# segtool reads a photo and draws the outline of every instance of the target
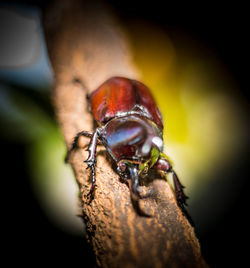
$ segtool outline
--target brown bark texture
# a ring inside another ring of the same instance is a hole
[[[70,163],[73,168],[80,190],[81,204],[87,231],[87,237],[93,248],[98,266],[105,267],[207,267],[201,255],[200,246],[193,229],[177,205],[172,189],[166,181],[157,173],[151,174],[145,183],[139,187],[143,194],[151,193],[150,197],[140,200],[139,204],[142,210],[152,217],[140,217],[132,205],[128,185],[121,181],[115,170],[115,166],[104,148],[99,146],[97,152],[97,165],[96,169],[97,185],[94,198],[90,204],[86,198],[91,185],[90,171],[86,169],[87,150],[83,149],[74,150],[70,158]],[[92,1],[88,2],[74,1],[54,1],[47,6],[44,12],[43,20],[48,51],[55,77],[55,86],[53,92],[53,102],[57,118],[66,142],[68,149],[76,133],[82,130],[94,130],[93,119],[87,108],[86,94],[94,90],[107,79],[113,76],[122,76],[130,78],[139,79],[139,72],[133,64],[127,37],[114,19],[112,14],[103,5]],[[79,145],[85,146],[88,142],[88,138],[80,138]]]

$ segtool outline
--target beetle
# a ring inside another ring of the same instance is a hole
[[[96,184],[95,168],[96,164],[96,149],[98,144],[104,145],[106,149],[117,165],[117,171],[121,178],[126,180],[130,179],[131,198],[134,203],[142,198],[138,190],[139,184],[139,177],[147,174],[149,169],[153,168],[173,175],[174,188],[177,202],[181,209],[185,211],[187,197],[182,189],[184,188],[163,151],[163,123],[161,114],[151,93],[148,87],[139,81],[121,77],[112,77],[106,81],[88,96],[89,105],[94,118],[98,125],[94,132],[84,131],[79,132],[75,137],[66,157],[67,162],[70,154],[77,146],[79,137],[84,136],[90,138],[88,149],[89,154],[86,162],[91,171],[92,179],[92,185],[88,195],[92,200]]]

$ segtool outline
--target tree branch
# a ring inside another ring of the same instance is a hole
[[[136,213],[131,203],[129,188],[126,184],[120,181],[119,177],[112,168],[113,164],[103,147],[99,147],[97,157],[97,187],[94,200],[89,204],[87,197],[91,184],[89,178],[89,172],[83,162],[87,157],[87,151],[80,149],[75,151],[70,157],[70,161],[80,188],[83,212],[87,230],[88,238],[94,249],[98,265],[105,267],[117,267],[121,265],[125,267],[207,267],[201,255],[199,244],[193,229],[178,207],[173,193],[168,183],[157,174],[153,174],[145,185],[141,187],[142,192],[146,193],[150,192],[153,196],[139,201],[142,210],[151,215],[149,218],[140,216]],[[93,129],[93,118],[87,111],[86,93],[91,92],[107,79],[115,75],[138,79],[139,73],[132,63],[130,50],[124,33],[104,7],[94,2],[87,3],[76,1],[55,1],[48,6],[44,14],[44,24],[48,50],[55,76],[55,87],[53,93],[53,102],[58,121],[60,124],[68,149],[78,131],[85,130],[89,131]],[[82,138],[81,145],[87,144],[88,138]]]

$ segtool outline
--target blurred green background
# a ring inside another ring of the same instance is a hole
[[[230,6],[226,14],[219,6],[205,6],[212,16],[206,16],[201,6],[199,12],[194,11],[191,6],[182,7],[184,12],[177,6],[167,5],[164,9],[157,0],[153,5],[133,3],[133,10],[129,2],[108,1],[125,28],[130,41],[135,63],[142,75],[141,81],[150,87],[163,115],[164,127],[165,152],[170,158],[189,196],[188,209],[194,220],[205,259],[213,267],[224,266],[228,263],[238,263],[244,253],[237,245],[247,232],[247,223],[244,217],[247,206],[248,187],[247,174],[249,147],[249,135],[248,84],[244,59],[247,52],[244,14],[238,14],[236,9]],[[7,248],[18,253],[25,240],[28,244],[21,257],[25,262],[30,254],[55,262],[77,264],[78,258],[72,257],[71,252],[80,257],[84,251],[89,261],[93,259],[90,250],[83,240],[84,230],[82,221],[77,216],[77,200],[78,190],[71,168],[63,163],[66,150],[62,136],[56,123],[50,101],[50,94],[53,84],[53,74],[48,60],[41,22],[41,5],[36,1],[25,1],[21,4],[5,3],[0,6],[0,34],[1,38],[0,51],[0,115],[2,159],[1,163],[7,175],[3,176],[4,186],[3,204],[9,232]],[[240,19],[232,20],[232,14]]]

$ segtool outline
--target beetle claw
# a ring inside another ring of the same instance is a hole
[[[88,159],[84,161],[87,165],[87,169],[93,166],[95,166],[96,162],[96,161],[92,159]]]

